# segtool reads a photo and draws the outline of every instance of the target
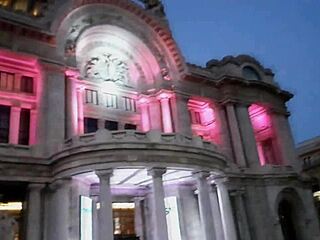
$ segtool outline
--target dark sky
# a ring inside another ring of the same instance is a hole
[[[264,66],[272,69],[276,75],[275,78],[282,88],[292,92],[295,96],[288,105],[292,115],[290,119],[292,128],[296,143],[320,135],[320,4],[320,0],[196,0],[163,0],[174,36],[187,61],[203,66],[208,60],[213,58],[220,59],[226,55],[250,54],[259,60]]]

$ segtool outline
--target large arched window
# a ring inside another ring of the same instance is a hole
[[[272,125],[271,117],[264,106],[253,104],[249,107],[249,112],[251,121],[253,128],[257,144],[257,148],[259,156],[260,164],[263,165],[269,164],[274,165],[278,165],[282,163],[278,156],[277,151],[277,147],[275,139],[275,134],[273,130]]]

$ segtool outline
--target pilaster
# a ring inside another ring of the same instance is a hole
[[[26,236],[26,240],[41,240],[42,238],[41,234],[43,229],[42,220],[41,215],[42,217],[42,212],[41,195],[41,191],[44,187],[46,185],[42,184],[38,184],[34,183],[35,184],[29,184],[28,189],[29,190],[27,206],[27,221]]]
[[[20,119],[21,108],[19,107],[12,106],[10,112],[10,124],[9,139],[9,143],[14,144],[18,144],[19,139],[19,135]]]
[[[254,135],[254,131],[251,122],[248,109],[249,105],[247,104],[242,103],[238,103],[236,106],[236,110],[237,118],[239,122],[239,127],[241,135],[241,139],[242,141],[245,154],[248,164],[251,167],[255,167],[260,166],[260,163],[257,149],[256,140]]]
[[[224,106],[226,107],[227,118],[231,136],[231,141],[233,149],[234,156],[237,164],[242,167],[246,167],[247,165],[245,158],[244,151],[242,144],[238,120],[237,119],[235,110],[234,105],[233,103],[228,103]]]

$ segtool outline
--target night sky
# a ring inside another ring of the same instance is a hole
[[[283,89],[292,92],[295,96],[289,103],[289,110],[292,114],[290,121],[296,143],[320,135],[320,4],[320,0],[270,0],[264,1],[258,0],[163,0],[173,34],[187,62],[193,63],[204,66],[209,59],[220,59],[227,55],[249,54],[253,56],[267,68],[271,68],[276,75],[275,79]]]

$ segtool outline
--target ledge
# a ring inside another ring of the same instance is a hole
[[[222,153],[220,153],[216,146],[209,142],[203,140],[199,137],[191,137],[178,134],[167,134],[156,131],[151,131],[146,133],[138,132],[133,130],[121,131],[117,131],[99,130],[98,132],[79,136],[66,140],[60,152],[52,156],[50,160],[52,167],[54,176],[61,177],[73,175],[105,168],[126,167],[140,166],[147,167],[174,167],[188,169],[211,170],[218,169],[222,170],[226,168],[227,163]]]

